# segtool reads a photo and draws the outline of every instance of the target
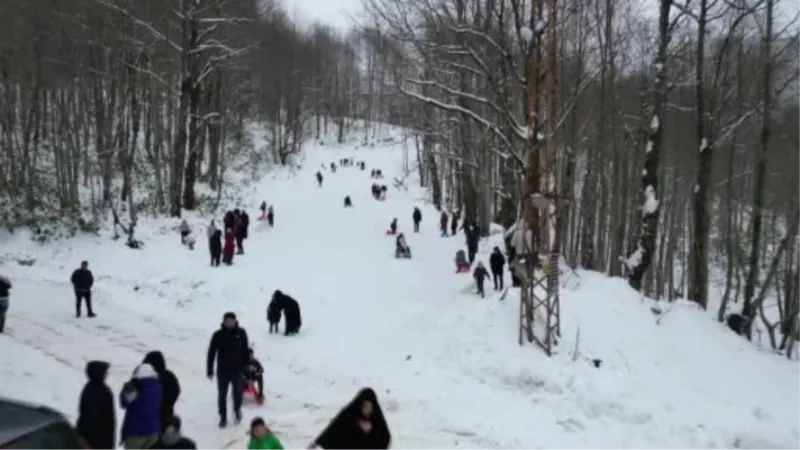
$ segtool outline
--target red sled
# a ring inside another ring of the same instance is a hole
[[[466,266],[462,265],[457,267],[456,273],[468,273],[470,269],[470,266]]]
[[[262,406],[265,402],[265,397],[263,393],[259,393],[257,388],[253,380],[245,379],[243,385],[243,398],[252,398],[254,402]]]

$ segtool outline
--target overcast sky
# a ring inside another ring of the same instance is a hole
[[[308,25],[315,21],[323,23],[345,31],[352,26],[354,22],[353,17],[357,20],[361,18],[362,4],[362,0],[281,0],[289,13],[294,16],[296,13],[296,20],[302,25]]]

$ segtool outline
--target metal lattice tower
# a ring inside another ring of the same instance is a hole
[[[560,335],[559,264],[560,255],[559,216],[559,184],[557,180],[558,106],[558,44],[559,40],[556,14],[557,0],[534,0],[531,6],[530,25],[534,35],[530,43],[527,65],[527,111],[529,152],[525,177],[523,206],[524,224],[524,264],[517,273],[523,274],[520,301],[520,317],[519,344],[523,346],[525,334],[529,342],[535,342],[551,355]]]

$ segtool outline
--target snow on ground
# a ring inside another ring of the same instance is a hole
[[[131,250],[103,235],[43,246],[17,236],[4,240],[2,270],[14,283],[6,335],[0,335],[0,395],[53,406],[74,419],[86,361],[99,358],[113,362],[109,383],[117,391],[147,350],[162,349],[184,388],[176,410],[183,417],[185,432],[205,448],[244,448],[246,425],[256,414],[265,417],[289,447],[305,447],[361,386],[373,386],[379,394],[397,448],[736,447],[800,447],[798,365],[752,346],[689,305],[677,302],[658,324],[649,306],[621,280],[581,271],[562,292],[563,337],[552,359],[532,345],[517,346],[518,308],[517,294],[481,299],[470,292],[471,276],[454,274],[453,257],[464,238],[439,238],[437,211],[415,199],[424,193],[396,191],[391,180],[400,174],[401,144],[396,140],[358,149],[351,145],[310,146],[303,170],[272,173],[254,187],[247,206],[254,223],[243,256],[236,255],[233,267],[210,268],[202,228],[210,218],[191,217],[199,239],[195,252],[181,247],[175,221],[141,222],[137,235],[147,243],[142,251]],[[243,425],[217,430],[216,385],[205,378],[205,356],[209,338],[228,309],[236,312],[266,367],[267,405],[246,407]],[[304,329],[293,339],[268,334],[264,310],[274,289],[281,289],[301,302]],[[82,259],[89,260],[95,275],[95,319],[75,319],[69,275]],[[394,238],[383,234],[393,216],[407,234],[414,260],[393,259]],[[367,161],[367,171],[342,167],[334,174],[324,169],[324,187],[318,188],[313,175],[322,165],[350,156]],[[382,168],[390,191],[387,202],[377,202],[369,195],[371,167]],[[261,199],[275,205],[276,225],[272,230],[255,220]],[[422,232],[411,234],[411,213],[415,205],[423,208]],[[483,242],[479,259],[486,261],[497,236]],[[355,208],[342,208],[344,195],[351,195]],[[13,260],[36,258],[29,268]],[[603,360],[600,369],[592,367],[591,359]],[[579,328],[578,356],[573,357]]]

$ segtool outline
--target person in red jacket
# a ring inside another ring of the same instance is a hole
[[[230,228],[226,230],[224,241],[223,250],[223,262],[228,265],[232,264],[235,248],[235,236],[232,229]]]

